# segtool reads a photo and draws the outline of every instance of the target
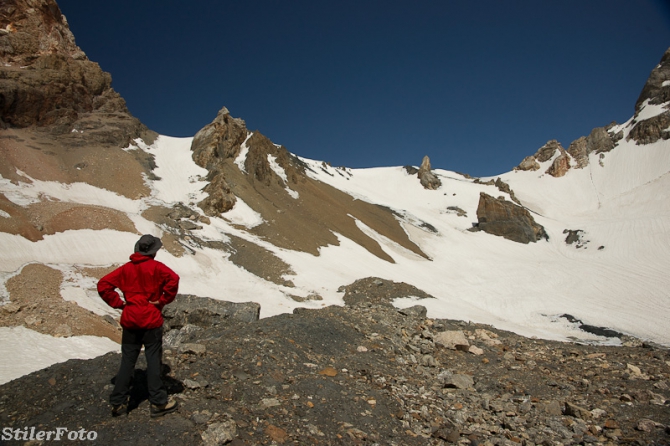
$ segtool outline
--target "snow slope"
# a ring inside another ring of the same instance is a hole
[[[309,175],[364,201],[386,206],[396,211],[408,235],[431,259],[421,258],[357,221],[360,229],[377,241],[396,263],[386,262],[338,233],[339,245],[321,248],[319,256],[278,248],[245,230],[266,222],[239,198],[235,208],[196,232],[204,240],[226,240],[231,234],[263,246],[288,263],[296,274],[290,277],[296,288],[278,285],[258,277],[231,262],[226,253],[190,245],[194,254],[176,258],[163,249],[157,256],[182,276],[180,292],[239,302],[254,300],[261,304],[261,318],[292,311],[297,306],[317,307],[343,304],[339,287],[369,275],[412,284],[437,298],[420,302],[427,307],[429,317],[460,319],[492,324],[524,335],[563,340],[574,339],[591,342],[612,342],[583,332],[558,316],[568,313],[589,324],[605,327],[670,346],[670,259],[670,200],[670,142],[663,141],[640,147],[624,139],[602,159],[593,154],[587,169],[570,169],[565,177],[557,178],[542,174],[551,161],[535,172],[511,172],[501,175],[550,236],[550,240],[524,245],[481,232],[467,232],[475,221],[479,194],[504,195],[494,187],[480,184],[451,171],[435,170],[443,185],[436,191],[425,190],[416,178],[400,167],[363,169],[335,169],[317,161],[304,159]],[[0,192],[19,205],[45,197],[104,206],[126,213],[140,232],[161,236],[163,230],[139,214],[150,205],[170,205],[181,202],[199,211],[194,204],[201,199],[206,171],[191,161],[190,138],[159,137],[151,147],[139,141],[125,150],[145,150],[155,156],[157,181],[147,180],[153,191],[150,197],[134,201],[88,185],[33,181],[16,185],[0,178]],[[76,273],[76,266],[103,266],[125,262],[138,236],[111,230],[74,230],[47,236],[35,243],[18,236],[0,233],[0,291],[7,300],[4,282],[28,263],[40,262],[62,270],[70,278],[61,295],[101,314],[109,311],[95,294],[95,284]],[[52,353],[27,367],[28,359],[20,361],[22,366],[0,368],[0,383],[56,361],[109,351],[109,345],[95,338],[77,339],[80,354],[72,350],[71,340],[59,339],[47,344]],[[35,334],[5,329],[0,330],[0,346],[14,345],[23,349],[33,348]],[[565,243],[564,229],[583,230],[587,243],[582,249]],[[324,300],[296,303],[288,294],[306,296],[316,293]],[[410,296],[395,302],[399,307],[415,305],[416,299]],[[464,218],[448,207],[457,207],[468,213]]]

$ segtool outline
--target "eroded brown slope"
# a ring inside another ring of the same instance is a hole
[[[257,131],[245,142],[246,128],[242,120],[231,117],[228,110],[224,108],[213,122],[196,135],[192,147],[194,160],[200,165],[210,170],[210,181],[219,187],[206,190],[210,195],[200,206],[210,215],[223,215],[234,206],[237,196],[263,217],[264,223],[250,230],[278,247],[308,252],[317,256],[321,247],[340,244],[335,233],[350,239],[375,255],[390,262],[394,261],[376,241],[366,235],[356,224],[356,219],[396,243],[420,256],[427,257],[409,238],[391,211],[379,206],[358,200],[326,184],[308,177],[301,162],[283,147],[274,144]],[[244,173],[235,163],[235,159],[240,155],[242,142],[248,149],[244,163]],[[270,158],[286,173],[286,180],[280,177],[271,166]],[[287,189],[297,192],[297,197],[291,195]]]

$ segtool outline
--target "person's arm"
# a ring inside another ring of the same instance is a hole
[[[97,290],[100,297],[110,306],[117,309],[123,309],[126,303],[121,298],[119,294],[116,290],[118,282],[120,276],[121,268],[118,268],[100,279],[97,285]]]
[[[163,282],[162,291],[162,295],[155,304],[162,309],[166,305],[172,302],[175,298],[178,291],[179,282],[180,278],[175,272],[162,263],[159,270]]]

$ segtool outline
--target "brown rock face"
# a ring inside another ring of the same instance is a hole
[[[524,158],[520,164],[514,168],[514,170],[531,171],[535,171],[540,169],[540,166],[534,156],[531,155]]]
[[[652,118],[638,122],[628,135],[627,140],[633,139],[639,144],[650,144],[662,139],[666,140],[670,138],[670,132],[666,131],[670,126],[670,111],[665,112]]]
[[[615,134],[610,133],[610,129],[614,126],[614,122],[607,127],[602,127],[594,128],[590,134],[586,137],[581,137],[571,143],[567,151],[575,161],[575,167],[580,169],[586,167],[589,163],[589,157],[590,153],[599,153],[608,152],[612,150],[617,142],[622,138],[623,134],[622,132]]]
[[[555,140],[550,140],[533,155],[526,157],[519,165],[514,168],[514,170],[533,171],[540,169],[539,163],[549,161],[553,157],[557,150],[564,150],[559,142]]]
[[[558,151],[564,150],[560,143],[555,140],[550,140],[536,152],[535,157],[538,162],[542,163],[550,160],[554,155]]]
[[[242,119],[232,117],[227,108],[223,107],[218,113],[216,118],[209,124],[196,133],[193,140],[191,148],[193,152],[193,158],[196,163],[202,167],[209,169],[225,159],[234,158],[239,154],[240,146],[247,137],[247,131],[245,123]]]
[[[0,128],[47,127],[52,134],[73,140],[69,135],[73,130],[86,132],[86,144],[94,143],[125,146],[136,137],[148,136],[148,131],[140,122],[129,114],[125,102],[111,87],[111,74],[102,71],[98,64],[89,60],[76,44],[66,21],[54,0],[5,0],[0,5],[0,29],[5,29],[0,35]]]
[[[432,173],[431,168],[430,160],[428,156],[424,156],[423,160],[418,172],[418,176],[422,185],[425,189],[432,190],[438,189],[441,185],[441,181]]]
[[[214,217],[226,212],[233,208],[236,202],[236,197],[232,192],[229,185],[226,181],[224,175],[218,170],[212,170],[209,175],[210,183],[203,189],[209,196],[197,204],[207,216]]]
[[[548,237],[543,227],[535,222],[533,218],[527,210],[511,202],[501,199],[497,199],[483,192],[480,195],[480,199],[477,211],[478,222],[477,227],[479,230],[517,242],[526,244],[531,242],[535,242],[543,238],[547,239]]]
[[[266,137],[260,133],[256,132],[246,141],[249,149],[245,162],[245,169],[251,176],[252,180],[259,181],[268,186],[274,183],[283,188],[298,183],[300,178],[304,175],[304,169],[300,163],[282,146],[277,147]],[[287,180],[289,184],[285,184],[284,180],[278,176],[270,166],[269,157],[273,158],[277,165],[283,169],[287,176]]]
[[[561,154],[555,158],[551,166],[547,169],[546,173],[552,176],[557,177],[561,177],[565,175],[570,168],[570,158],[566,151],[561,148],[560,150]]]
[[[636,122],[646,100],[653,105],[657,105],[664,104],[670,101],[670,87],[667,83],[670,78],[670,48],[663,55],[659,64],[652,70],[648,79],[643,88],[635,106],[636,113],[635,118]],[[670,133],[665,131],[670,125],[670,111],[666,108],[665,112],[652,118],[637,122],[629,134],[627,138],[635,141],[639,144],[648,144],[653,143],[661,139],[670,139]]]
[[[222,163],[229,159],[233,159],[239,154],[241,145],[247,137],[247,129],[243,120],[231,116],[227,108],[223,107],[212,122],[204,127],[195,135],[191,146],[192,156],[196,163],[210,171],[208,178],[210,182],[204,190],[209,196],[198,204],[207,216],[217,216],[233,208],[236,198],[220,169]]]
[[[0,59],[5,63],[20,65],[31,65],[38,57],[55,54],[79,60],[85,60],[86,56],[76,44],[65,18],[54,0],[4,0],[0,6],[0,28],[4,28],[7,32],[4,36],[0,33]]]

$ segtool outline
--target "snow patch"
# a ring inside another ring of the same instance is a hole
[[[11,217],[10,214],[2,210],[0,210],[0,217],[6,218],[10,218]]]
[[[264,223],[262,215],[255,211],[242,200],[238,197],[236,197],[236,202],[233,208],[222,215],[223,218],[233,224],[240,225],[250,229]]]
[[[107,207],[128,213],[139,213],[141,208],[141,202],[127,198],[110,191],[96,187],[86,183],[74,183],[66,184],[53,181],[43,181],[34,179],[23,172],[17,170],[18,174],[26,178],[30,182],[21,182],[14,184],[8,180],[0,177],[0,191],[11,201],[20,206],[25,206],[45,200],[60,201]]]
[[[197,165],[192,158],[191,146],[193,138],[177,138],[160,135],[152,146],[140,145],[140,148],[155,156],[156,167],[153,172],[161,180],[147,181],[152,191],[152,197],[166,204],[198,202],[206,198],[206,193],[202,191],[204,180],[208,174],[207,170]]]
[[[87,336],[76,336],[65,338],[57,338],[34,331],[22,326],[16,327],[0,327],[0,357],[12,359],[0,361],[0,385],[30,373],[70,359],[91,359],[109,352],[119,350],[119,345],[105,337]]]
[[[668,103],[660,104],[650,104],[650,99],[646,99],[642,105],[639,112],[636,114],[635,121],[638,122],[652,118],[663,113],[667,111]]]
[[[248,154],[249,148],[247,145],[247,141],[253,136],[253,132],[248,132],[247,136],[243,143],[241,144],[240,151],[234,162],[238,167],[240,171],[246,174],[245,165],[246,159]]]
[[[285,184],[288,184],[288,179],[285,170],[277,163],[276,158],[276,157],[270,154],[268,154],[267,158],[270,166],[273,171],[283,180]]]
[[[101,316],[108,315],[115,317],[119,317],[121,312],[110,307],[100,298],[97,292],[97,285],[98,279],[84,275],[75,268],[63,265],[53,265],[51,266],[61,271],[63,275],[60,291],[61,296],[64,300],[74,302],[81,307]]]

